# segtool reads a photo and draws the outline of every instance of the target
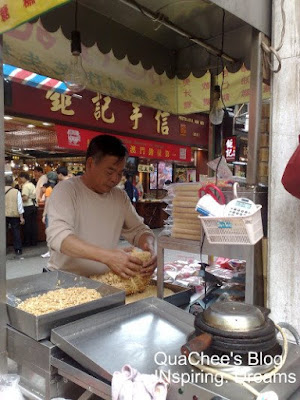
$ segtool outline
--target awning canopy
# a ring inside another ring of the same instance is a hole
[[[220,73],[221,68],[220,57],[222,50],[222,39],[224,43],[223,53],[236,61],[230,62],[224,59],[224,63],[229,72],[235,72],[240,69],[243,63],[249,68],[249,60],[251,37],[251,27],[264,16],[266,34],[270,33],[271,1],[261,0],[242,0],[226,2],[201,0],[137,0],[79,0],[78,19],[78,27],[81,32],[83,45],[89,48],[96,45],[103,54],[107,54],[112,50],[116,58],[120,60],[127,56],[131,64],[135,65],[141,62],[143,68],[147,70],[153,67],[157,74],[167,73],[168,78],[175,78],[184,79],[192,73],[195,77],[201,77],[209,70],[212,74]],[[44,28],[49,32],[54,32],[61,28],[65,37],[70,40],[70,34],[74,27],[75,3],[71,2],[42,16],[41,21]],[[214,2],[226,7],[226,3],[231,3],[225,16],[224,27],[224,38],[222,38],[222,28],[223,10]],[[215,49],[218,54],[195,43],[197,39]],[[243,20],[247,15],[252,18],[248,21]],[[180,31],[185,32],[188,37],[183,37]]]
[[[69,91],[65,83],[56,79],[37,74],[8,64],[3,64],[3,75],[4,79],[23,84],[36,88],[47,90],[52,90],[61,93],[68,93]]]
[[[270,28],[271,0],[233,0],[229,2],[201,0],[78,0],[78,28],[81,32],[83,47],[83,64],[87,74],[87,88],[125,100],[130,101],[175,113],[185,114],[209,110],[210,74],[219,75],[225,66],[227,77],[239,71],[239,80],[233,85],[226,83],[226,106],[248,101],[249,75],[244,76],[250,67],[252,26],[269,34]],[[71,32],[74,28],[75,10],[75,0],[42,15],[39,19],[23,25],[4,35],[4,62],[63,81],[70,61],[70,40]],[[240,87],[238,96],[237,85],[242,79],[244,83]],[[224,15],[222,8],[214,3],[220,3],[226,10]],[[223,18],[224,16],[224,35],[222,34]],[[203,46],[198,45],[199,40]]]

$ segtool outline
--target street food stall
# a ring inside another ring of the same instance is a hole
[[[276,339],[277,330],[282,331],[268,316],[269,310],[241,303],[229,302],[217,303],[195,316],[163,300],[153,297],[124,305],[124,292],[93,281],[89,283],[78,280],[74,282],[71,274],[49,272],[48,285],[39,275],[12,282],[8,289],[9,296],[8,307],[10,322],[8,329],[8,354],[18,365],[23,393],[30,399],[49,399],[62,396],[73,399],[90,398],[94,394],[102,399],[111,399],[111,381],[115,371],[120,371],[125,364],[145,374],[154,374],[170,383],[167,399],[172,400],[180,399],[235,400],[252,400],[255,393],[275,391],[282,399],[297,399],[299,395],[300,357],[300,346],[288,343],[284,334],[283,341]],[[26,299],[36,291],[57,286],[64,287],[85,285],[94,288],[103,295],[100,299],[75,307],[35,317],[15,307],[17,297]],[[235,376],[241,379],[246,375],[251,376],[255,383],[250,384],[233,382]],[[186,357],[199,351],[203,360]],[[210,363],[213,358],[227,361]],[[197,364],[205,373],[198,372]],[[202,341],[208,338],[209,342]]]
[[[0,240],[1,313],[0,317],[1,371],[6,371],[6,355],[16,362],[23,392],[28,399],[47,400],[61,396],[74,399],[89,399],[93,394],[103,399],[111,399],[111,381],[113,373],[128,363],[143,373],[172,374],[167,399],[250,400],[258,397],[260,392],[275,391],[282,400],[299,398],[300,351],[298,345],[287,343],[285,336],[279,342],[275,334],[282,329],[275,325],[268,316],[269,311],[252,305],[220,302],[195,316],[180,308],[187,304],[167,298],[149,298],[125,305],[125,291],[87,279],[58,272],[50,272],[20,279],[6,281],[5,256],[5,240]],[[111,47],[119,60],[127,56],[132,65],[141,62],[146,71],[153,66],[155,71],[164,75],[162,80],[170,79],[169,85],[160,88],[174,94],[174,85],[178,80],[187,78],[191,72],[198,77],[208,69],[215,75],[225,66],[233,73],[251,56],[251,99],[254,103],[250,111],[249,159],[247,179],[250,184],[255,184],[261,93],[261,31],[270,36],[270,2],[255,1],[255,9],[245,1],[243,8],[239,7],[240,1],[233,1],[226,5],[224,1],[199,1],[182,3],[179,8],[168,11],[168,2],[140,0],[139,4],[129,0],[99,1],[83,0],[79,2],[87,21],[84,43],[87,47],[96,44],[107,55]],[[37,296],[74,288],[97,291],[98,297],[73,306],[39,315],[21,309],[20,305]],[[216,372],[228,381],[221,384],[216,379],[207,380],[214,369],[205,364],[200,364],[207,373],[201,376],[203,381],[194,379],[195,366],[178,361],[193,349],[204,350],[208,360],[212,355],[226,356],[230,363]],[[120,81],[105,79],[105,92],[116,91],[129,97],[131,101],[148,100],[151,105],[158,104],[167,112],[178,103],[177,97],[171,104],[163,91],[150,96],[142,90],[125,90]],[[42,17],[43,23],[51,32],[59,27],[69,39],[70,29],[70,17],[75,1]],[[229,382],[241,369],[247,373],[274,374],[281,368],[282,376],[287,376],[287,383],[270,382],[254,383],[251,389],[243,382]],[[23,63],[31,63],[37,71],[41,67],[47,70],[56,63],[56,77],[65,68],[56,60],[52,62],[56,54],[52,52],[53,59],[45,61],[22,58]],[[248,355],[253,350],[273,359],[266,370],[260,361],[258,370],[249,368]],[[222,10],[219,6],[224,7],[230,19],[222,35]],[[38,39],[46,46],[51,44],[51,35],[41,35],[40,29]],[[29,37],[34,28],[35,21],[24,28],[23,37]],[[101,28],[100,37],[88,36],[88,26],[94,34],[96,24]],[[0,208],[1,218],[4,222],[4,194],[1,188]],[[233,363],[231,352],[242,361],[237,367]],[[125,51],[124,41],[139,52]],[[4,137],[0,141],[1,156],[4,160]],[[1,223],[0,236],[5,239],[5,224]],[[6,48],[7,57],[14,57],[15,53]],[[159,77],[154,75],[153,84],[159,85]],[[138,71],[127,68],[127,73],[133,75]],[[97,76],[91,75],[96,79],[89,82],[93,90]],[[275,365],[275,356],[280,356],[279,366]],[[178,2],[174,0],[170,4],[178,7]],[[158,279],[163,269],[160,264]],[[103,35],[103,29],[108,29],[107,35]],[[149,28],[147,35],[140,34]],[[3,172],[0,178],[3,187]],[[223,49],[223,38],[227,43]],[[206,335],[205,346],[202,335]],[[185,105],[190,110],[187,100]],[[197,35],[192,33],[194,27]]]

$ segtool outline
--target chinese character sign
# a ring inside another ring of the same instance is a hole
[[[133,111],[132,109],[132,114],[130,116],[130,120],[134,122],[133,123],[132,129],[136,130],[138,127],[139,120],[143,115],[140,111],[140,105],[136,103],[132,103]]]
[[[75,114],[74,110],[71,109],[72,101],[72,97],[68,95],[61,94],[57,92],[54,92],[50,90],[46,92],[46,99],[49,99],[51,102],[51,111],[56,112],[60,111],[60,113],[64,115],[71,116]]]
[[[70,1],[71,0],[53,0],[49,1],[41,0],[0,0],[0,34],[10,30],[25,22],[26,22],[55,7],[61,5]]]
[[[226,161],[235,161],[236,155],[236,137],[230,137],[225,140],[225,155]]]
[[[96,120],[102,119],[102,121],[108,124],[113,124],[115,121],[115,116],[113,112],[112,111],[109,116],[109,108],[111,102],[111,98],[109,96],[105,96],[102,101],[102,95],[98,93],[97,94],[94,98],[93,96],[92,101],[95,106],[94,115],[94,116]]]
[[[150,158],[158,160],[173,161],[180,161],[191,162],[191,157],[192,155],[190,147],[167,143],[163,143],[141,139],[135,139],[131,137],[113,135],[120,139],[128,149],[129,156],[140,157],[145,159]],[[78,128],[73,128],[62,125],[56,125],[55,127],[57,134],[58,147],[67,149],[74,148],[80,150],[86,150],[91,139],[99,134],[99,132]]]
[[[157,122],[157,133],[164,135],[169,135],[168,117],[170,116],[170,113],[157,110],[155,117],[155,118]]]
[[[138,167],[138,172],[140,172],[149,173],[154,172],[154,168],[153,164],[139,164]]]

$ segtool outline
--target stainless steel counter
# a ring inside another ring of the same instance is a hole
[[[78,399],[82,392],[93,393],[102,399],[111,400],[111,394],[110,383],[103,377],[90,372],[81,365],[60,350],[57,346],[46,340],[38,342],[12,328],[8,328],[8,356],[18,363],[18,370],[21,377],[21,385],[26,391],[28,398],[34,400],[49,400],[55,397],[63,397],[74,400]],[[216,382],[211,382],[210,378],[199,378],[197,382],[192,382],[197,370],[189,366],[171,365],[157,368],[166,372],[170,369],[174,379],[179,376],[189,381],[182,388],[179,383],[173,382],[170,388],[167,400],[192,400],[194,395],[200,400],[217,400],[215,396],[219,396],[218,400],[254,400],[253,396],[235,383],[225,383],[221,386]],[[274,390],[279,396],[279,400],[299,400],[300,386],[300,347],[290,343],[287,361],[275,383],[252,384],[257,390],[262,391]],[[124,362],[124,357],[134,361],[134,352],[128,353],[128,347],[118,346],[112,355],[113,358],[120,357]],[[284,383],[284,376],[295,378],[288,383]],[[177,348],[170,351],[169,355],[179,354]],[[122,326],[116,325],[115,330],[122,330]],[[161,351],[166,350],[161,345]],[[145,372],[142,367],[139,372]],[[113,314],[117,310],[110,310]],[[190,314],[186,314],[190,319]]]

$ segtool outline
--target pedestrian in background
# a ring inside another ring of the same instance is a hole
[[[53,189],[57,183],[58,179],[58,175],[57,172],[53,171],[47,173],[47,177],[48,181],[47,182],[44,186],[46,188],[45,191],[44,196],[45,194],[45,203],[42,220],[46,227],[46,229],[48,225],[47,216],[48,201]]]
[[[37,217],[36,196],[36,191],[35,187],[33,183],[29,181],[29,174],[25,172],[20,172],[19,176],[22,187],[22,198],[24,210],[24,217],[25,221],[24,232],[24,246],[37,246]]]
[[[132,202],[133,202],[134,196],[134,187],[132,181],[132,176],[131,176],[128,174],[126,174],[125,177],[126,179],[124,183],[124,188],[127,194],[131,201]]]
[[[57,178],[59,182],[64,180],[69,179],[69,175],[67,167],[61,166],[59,167],[58,167],[56,171],[57,175]]]
[[[14,179],[12,175],[5,175],[5,207],[6,225],[6,229],[11,228],[13,240],[13,244],[14,250],[16,255],[22,255],[22,244],[20,232],[20,224],[24,225],[25,221],[23,215],[24,211],[21,194],[18,190],[12,187]]]
[[[43,168],[39,166],[36,166],[33,171],[34,177],[37,183],[36,184],[36,206],[38,207],[39,204],[43,203],[42,199],[42,195],[43,195],[41,190],[43,186],[47,181],[47,177],[44,173]]]
[[[140,181],[138,174],[135,179],[136,179],[136,184],[135,186],[138,192],[138,198],[142,199],[144,195],[144,190],[143,185]]]
[[[57,184],[58,180],[58,176],[57,172],[53,171],[47,173],[47,177],[48,181],[44,186],[46,188],[45,191],[45,204],[43,214],[42,221],[45,225],[46,230],[48,227],[48,214],[47,216],[48,211],[49,199],[55,185]],[[50,251],[48,250],[47,252],[41,255],[41,257],[45,258],[50,257]]]

